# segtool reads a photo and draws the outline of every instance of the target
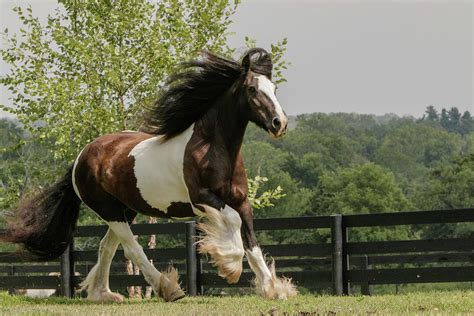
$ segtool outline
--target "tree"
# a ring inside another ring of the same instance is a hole
[[[327,172],[321,176],[320,184],[316,196],[315,208],[320,215],[341,214],[352,214],[377,213],[391,211],[406,211],[412,209],[412,205],[404,195],[396,183],[394,175],[390,172],[372,163],[368,163],[359,166],[355,166],[351,168],[340,168],[334,172]],[[351,232],[351,240],[364,240],[407,239],[411,234],[410,230],[405,227],[396,227],[392,229],[379,228],[363,229],[356,229]]]
[[[13,121],[6,119],[0,119],[0,170],[3,170],[0,174],[0,210],[11,210],[21,196],[31,187],[39,186],[42,182],[38,179],[53,181],[52,176],[58,168],[59,166],[52,161],[51,156],[45,147],[29,139],[24,130]],[[0,217],[0,221],[4,219]]]
[[[113,0],[97,2],[68,0],[63,0],[59,2],[64,8],[49,16],[46,25],[42,25],[29,6],[25,11],[20,6],[14,9],[23,24],[20,36],[4,34],[7,41],[7,48],[1,50],[2,58],[10,67],[10,73],[0,77],[0,84],[7,86],[13,96],[13,107],[2,106],[3,110],[13,113],[32,135],[48,144],[53,140],[55,158],[71,162],[85,144],[100,135],[121,130],[138,128],[140,122],[137,118],[140,111],[155,99],[160,86],[177,63],[193,57],[202,49],[208,49],[218,53],[230,54],[234,51],[227,46],[228,28],[239,1],[223,0],[211,1],[197,0],[166,0],[157,2],[144,0]],[[280,59],[284,51],[285,41],[272,47],[277,74],[287,65]]]
[[[424,116],[424,119],[431,122],[439,122],[439,116],[437,111],[434,107],[434,106],[431,105],[427,107],[425,111],[426,116]]]
[[[442,164],[432,170],[426,183],[419,191],[414,200],[420,209],[446,209],[471,208],[474,204],[474,152],[467,155],[459,157],[455,160],[454,164]],[[470,223],[458,223],[456,224],[446,224],[431,226],[423,230],[423,234],[428,238],[452,237],[454,236],[463,237],[472,236],[474,231],[474,224]]]
[[[314,194],[309,190],[300,186],[298,181],[293,178],[287,170],[289,162],[292,158],[290,154],[267,143],[261,142],[247,142],[243,148],[243,153],[248,174],[250,178],[254,178],[263,175],[269,180],[261,184],[261,190],[266,191],[272,191],[280,186],[285,194],[276,202],[274,206],[266,206],[255,210],[255,217],[259,218],[270,217],[299,216],[310,213],[312,195]]]
[[[418,124],[414,122],[407,122],[387,133],[380,147],[377,149],[375,161],[379,164],[389,169],[397,175],[397,178],[421,178],[430,170],[428,169],[441,161],[447,161],[459,154],[462,148],[460,136],[431,125],[422,123]]]
[[[462,116],[461,119],[460,126],[461,124],[460,131],[462,135],[466,135],[474,131],[474,121],[469,111],[465,111]]]
[[[449,130],[450,124],[450,118],[448,112],[444,107],[441,111],[440,120],[440,122],[441,126],[447,130]]]
[[[448,131],[454,132],[461,133],[461,114],[458,109],[457,107],[453,107],[448,111],[449,118],[449,122],[450,122]]]

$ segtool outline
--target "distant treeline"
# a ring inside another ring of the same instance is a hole
[[[316,113],[299,115],[295,118],[294,127],[285,138],[276,141],[252,125],[248,130],[243,151],[250,178],[258,174],[270,178],[262,189],[268,189],[281,185],[286,196],[275,202],[275,206],[255,211],[257,217],[320,215],[340,213],[348,214],[411,210],[450,209],[474,206],[474,120],[469,112],[460,113],[457,108],[443,109],[439,112],[430,105],[421,119],[410,117],[399,117],[393,114],[382,116],[341,113],[331,114]],[[423,227],[415,229],[402,227],[388,231],[358,230],[353,237],[360,240],[373,240],[391,238],[399,239],[436,236],[464,236],[474,233],[473,224],[439,225],[426,232]],[[293,236],[281,236],[286,239]]]

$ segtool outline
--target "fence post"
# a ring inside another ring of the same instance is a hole
[[[365,255],[362,262],[362,268],[366,273],[366,280],[365,282],[361,284],[361,294],[363,295],[367,295],[371,296],[372,294],[372,289],[369,282],[368,277],[368,270],[372,269],[371,268],[371,265],[369,261],[369,257],[366,255]]]
[[[15,272],[15,268],[14,263],[11,263],[10,268],[8,275],[10,276],[14,276],[16,271]],[[14,295],[15,293],[15,289],[16,288],[12,287],[8,289],[8,293],[11,295]]]
[[[74,248],[73,241],[71,241],[64,252],[61,256],[60,261],[60,288],[61,296],[72,298],[73,297],[74,291],[73,279],[74,275],[74,264],[72,256],[73,248]]]
[[[196,235],[196,225],[195,221],[186,222],[186,282],[187,294],[191,296],[197,296],[197,254],[195,242],[194,240]]]
[[[197,251],[196,258],[197,261],[196,266],[197,269],[196,274],[197,294],[199,295],[203,295],[204,293],[204,288],[202,285],[202,279],[203,266],[203,262],[201,254],[198,252]],[[198,230],[197,235],[199,238],[200,240],[200,236],[201,232],[199,231]]]
[[[342,215],[338,214],[332,216],[331,231],[332,253],[332,276],[333,290],[333,294],[339,296],[343,295],[343,243],[342,220]]]
[[[347,252],[347,248],[346,246],[349,241],[349,228],[345,227],[344,220],[344,216],[342,216],[342,244],[343,268],[342,272],[343,274],[343,294],[346,295],[350,295],[350,284],[347,280],[348,272],[350,269],[350,260],[349,256]]]

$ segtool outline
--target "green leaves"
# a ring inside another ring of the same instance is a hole
[[[257,177],[248,179],[248,184],[249,188],[248,197],[254,209],[259,209],[265,207],[274,206],[273,201],[279,200],[287,194],[283,194],[283,190],[280,185],[273,189],[268,190],[261,193],[259,192],[261,187],[264,183],[268,182],[268,178],[259,176],[255,176]]]
[[[278,42],[275,44],[271,44],[271,48],[270,52],[272,56],[273,67],[273,71],[272,73],[273,77],[273,81],[277,84],[283,83],[287,81],[283,75],[283,70],[289,69],[287,68],[291,66],[291,63],[286,61],[283,57],[287,49],[288,39],[284,38],[283,40]],[[253,48],[257,46],[257,41],[247,36],[246,35],[244,39],[246,47]]]
[[[17,117],[34,138],[39,139],[53,151],[56,159],[71,162],[84,145],[99,135],[127,129],[136,129],[140,123],[135,116],[145,105],[154,100],[161,84],[177,63],[195,56],[203,48],[222,53],[231,51],[227,46],[227,30],[239,1],[170,0],[157,2],[143,0],[104,2],[100,3],[66,0],[62,0],[65,11],[56,11],[43,26],[34,16],[31,7],[24,9],[18,6],[14,9],[23,25],[19,38],[14,35],[7,38],[6,48],[0,51],[2,58],[12,70],[0,78],[0,83],[12,92],[13,107],[2,108]]]

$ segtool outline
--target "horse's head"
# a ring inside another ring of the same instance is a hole
[[[242,58],[242,66],[245,72],[245,78],[243,84],[243,93],[248,105],[249,119],[275,137],[280,137],[286,133],[288,125],[288,119],[277,99],[275,94],[276,86],[271,80],[272,68],[272,63],[270,55],[264,49],[256,48],[251,50]]]

